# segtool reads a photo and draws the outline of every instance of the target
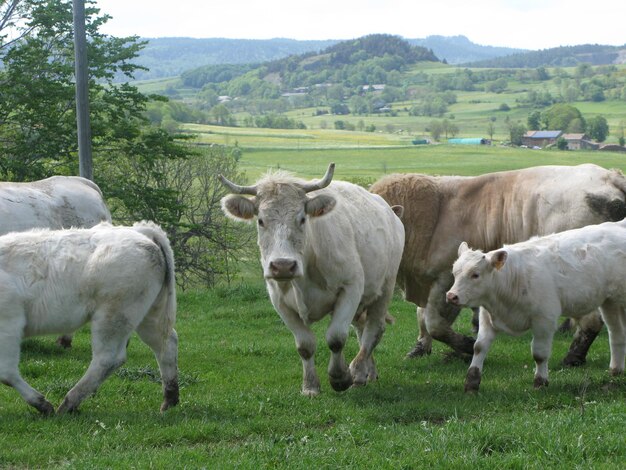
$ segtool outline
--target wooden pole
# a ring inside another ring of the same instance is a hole
[[[75,53],[76,106],[77,118],[78,145],[79,157],[79,171],[81,176],[91,180],[93,176],[90,121],[89,114],[88,69],[85,24],[85,9],[84,0],[73,0],[74,45]]]

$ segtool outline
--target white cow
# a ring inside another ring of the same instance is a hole
[[[143,222],[130,227],[116,227],[103,223],[92,228],[54,231],[42,229],[0,236],[0,360],[0,382],[15,388],[27,403],[47,416],[55,411],[44,396],[25,382],[18,371],[20,344],[23,337],[55,333],[69,333],[91,321],[92,347],[92,360],[85,374],[68,393],[58,409],[58,414],[75,410],[84,398],[95,392],[98,386],[126,360],[126,343],[134,330],[154,352],[161,371],[164,398],[161,411],[178,403],[177,359],[177,335],[173,328],[176,314],[176,299],[173,255],[166,235],[155,223]]]
[[[610,222],[567,231],[511,245],[486,253],[469,249],[466,243],[459,245],[459,257],[453,264],[454,284],[447,293],[447,301],[455,305],[481,306],[478,336],[474,346],[474,353],[465,384],[465,391],[476,391],[479,387],[484,359],[498,330],[517,335],[531,329],[533,333],[532,352],[536,364],[534,386],[540,387],[548,384],[548,361],[559,316],[564,315],[575,317],[599,307],[609,333],[611,355],[610,370],[615,375],[623,373],[626,350],[626,219],[620,222]]]
[[[404,243],[404,230],[401,222],[394,212],[401,213],[401,208],[392,209],[383,199],[356,185],[345,182],[331,182],[335,166],[331,163],[324,178],[317,182],[307,182],[281,171],[267,175],[253,186],[241,187],[221,177],[224,183],[233,193],[253,195],[251,199],[240,195],[229,195],[221,201],[226,214],[238,220],[250,220],[256,217],[263,273],[272,303],[283,321],[293,334],[303,367],[302,394],[310,396],[319,394],[321,385],[314,366],[316,339],[309,326],[330,313],[332,317],[325,338],[332,354],[328,370],[331,386],[338,391],[345,390],[353,384],[361,385],[378,377],[371,353],[382,337],[385,327],[386,310],[392,295]],[[342,352],[352,323],[356,327],[361,349],[348,368]],[[315,197],[306,196],[315,190]]]
[[[38,228],[60,229],[74,227],[91,227],[103,221],[111,222],[111,215],[103,199],[102,194],[98,186],[90,180],[81,177],[67,176],[55,176],[39,181],[18,183],[12,182],[0,182],[0,235],[16,231],[22,231]],[[58,339],[58,343],[65,347],[71,347],[71,336],[64,335]]]

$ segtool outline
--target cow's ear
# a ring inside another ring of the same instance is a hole
[[[228,195],[221,200],[222,209],[226,215],[236,220],[238,219],[249,220],[253,218],[256,214],[256,207],[253,199],[247,198],[240,195]]]
[[[336,204],[336,200],[334,197],[327,195],[323,194],[309,199],[305,204],[305,213],[312,217],[316,217],[324,215],[332,211]]]
[[[491,255],[491,263],[493,267],[497,270],[500,270],[504,265],[507,259],[508,253],[504,250],[498,250]]]
[[[466,243],[468,242],[463,241],[459,246],[457,255],[460,256],[465,252],[469,250],[470,249],[468,244]]]

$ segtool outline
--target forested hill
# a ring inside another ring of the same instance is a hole
[[[605,65],[626,63],[626,44],[622,46],[594,45],[566,46],[510,55],[471,63],[470,66],[475,67],[502,68],[532,68],[554,66],[562,67],[573,66],[583,63],[593,65]]]
[[[397,36],[378,34],[338,43],[318,53],[311,52],[299,55],[293,55],[285,58],[255,66],[243,64],[237,65],[207,66],[184,72],[181,77],[185,86],[200,88],[206,84],[224,82],[253,71],[255,76],[284,90],[330,83],[345,82],[346,78],[354,86],[369,84],[387,84],[391,76],[421,61],[439,61],[432,51],[422,47],[410,45],[407,41]]]
[[[280,38],[264,40],[212,38],[144,38],[146,45],[134,62],[150,70],[136,72],[136,79],[141,80],[177,76],[184,72],[204,65],[227,64],[243,64],[260,63],[277,60],[292,55],[298,55],[309,52],[316,53],[340,42],[339,40],[299,40]],[[464,36],[447,37],[443,36],[430,36],[422,39],[406,39],[410,44],[432,50],[438,58],[452,64],[463,63],[516,53],[521,50],[501,47],[484,46],[473,43]]]

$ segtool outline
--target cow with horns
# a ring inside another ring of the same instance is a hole
[[[314,396],[320,393],[320,382],[314,364],[316,339],[309,325],[329,314],[333,315],[326,336],[326,341],[332,353],[328,369],[330,383],[335,390],[342,391],[353,385],[362,385],[378,377],[372,353],[384,333],[387,307],[391,299],[404,244],[404,228],[397,214],[402,213],[401,208],[392,209],[383,199],[354,184],[332,180],[334,167],[331,162],[324,177],[320,181],[307,182],[283,171],[269,173],[252,186],[238,186],[220,175],[223,184],[233,193],[222,200],[223,211],[235,220],[257,220],[258,237],[263,273],[272,304],[293,335],[303,366],[303,395]],[[360,350],[348,368],[343,353],[351,322],[356,327]]]

